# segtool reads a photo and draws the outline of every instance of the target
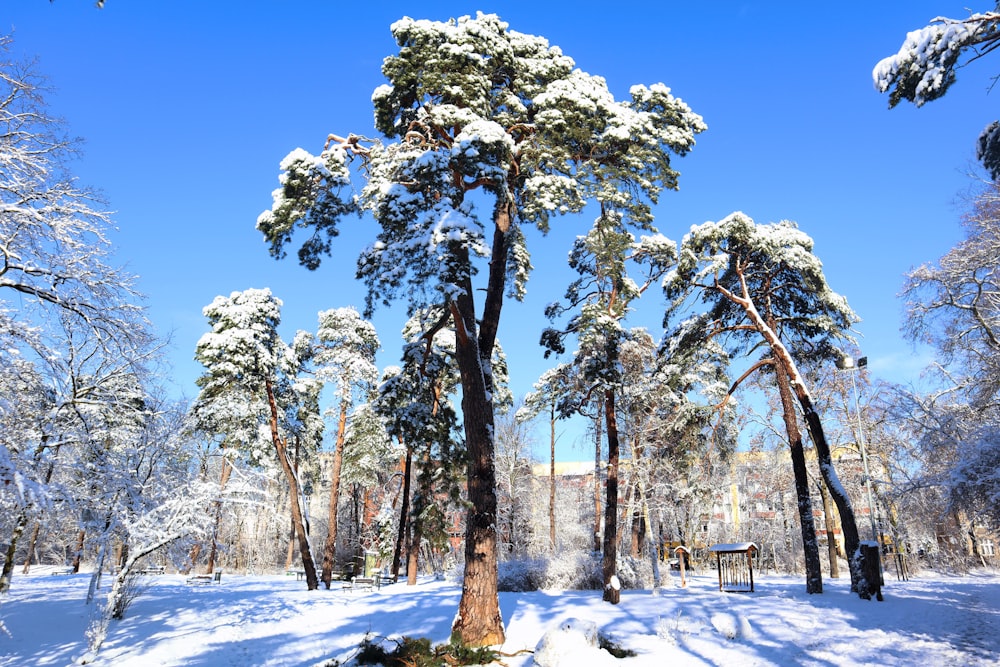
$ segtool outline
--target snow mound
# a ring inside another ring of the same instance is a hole
[[[599,648],[597,623],[589,621],[572,618],[563,621],[556,627],[549,630],[542,637],[534,652],[534,666],[539,667],[597,667],[616,664],[615,658],[604,649]]]

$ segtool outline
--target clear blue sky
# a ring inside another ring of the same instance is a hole
[[[792,219],[814,238],[830,283],[860,314],[861,345],[875,374],[898,383],[913,380],[927,359],[899,334],[903,273],[941,255],[960,237],[958,196],[971,184],[975,138],[997,116],[987,88],[1000,60],[985,60],[959,73],[959,82],[946,97],[917,110],[908,104],[890,111],[871,83],[875,62],[897,51],[907,33],[938,15],[965,17],[967,1],[847,3],[767,2],[633,2],[397,2],[109,0],[101,11],[88,0],[5,0],[0,11],[0,32],[13,34],[15,55],[34,58],[55,91],[48,96],[51,112],[66,119],[72,134],[85,138],[84,157],[72,167],[82,183],[102,189],[116,215],[118,258],[139,276],[151,319],[162,334],[172,333],[173,388],[193,398],[201,368],[192,358],[196,342],[207,327],[200,309],[220,293],[267,286],[283,301],[286,338],[297,329],[315,329],[318,310],[363,302],[362,287],[353,280],[356,252],[373,237],[371,225],[342,233],[336,255],[312,274],[290,259],[274,262],[253,225],[277,184],[278,161],[296,146],[318,153],[328,132],[373,134],[370,92],[381,83],[380,61],[395,50],[388,26],[403,15],[438,20],[484,11],[497,13],[517,31],[545,36],[590,73],[602,75],[621,98],[632,84],[663,82],[705,118],[709,128],[690,155],[678,161],[681,191],[665,193],[657,210],[659,231],[678,240],[689,226],[742,210],[759,222]],[[589,217],[559,219],[549,238],[529,237],[535,267],[526,303],[506,306],[500,337],[510,359],[514,392],[522,395],[547,365],[537,344],[544,304],[560,297],[570,277],[564,263],[573,237],[589,228]],[[381,366],[398,361],[402,315],[382,311],[374,318],[384,345]],[[660,294],[650,294],[635,322],[657,327],[663,310]],[[972,9],[986,11],[993,3],[980,0]]]

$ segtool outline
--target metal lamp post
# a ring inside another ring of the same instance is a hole
[[[867,366],[867,357],[862,357],[855,362],[853,358],[845,355],[837,363],[838,368],[845,371],[851,371],[851,375],[858,427],[858,446],[862,461],[864,477],[867,495],[868,508],[873,540],[879,543],[878,529],[875,518],[875,507],[868,461],[865,444],[857,385],[854,371]],[[881,543],[879,547],[881,552]]]

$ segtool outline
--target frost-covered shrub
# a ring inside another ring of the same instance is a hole
[[[508,592],[522,592],[536,590],[600,590],[603,586],[600,565],[600,557],[589,553],[572,551],[565,551],[548,558],[523,559],[506,561],[499,564],[498,590]]]
[[[545,559],[519,559],[500,562],[498,566],[498,590],[505,592],[522,592],[536,590],[540,588],[539,584],[544,578],[546,563]]]
[[[623,589],[643,589],[652,588],[653,581],[652,568],[648,559],[639,559],[630,557],[626,557],[619,560],[618,564],[617,573]]]

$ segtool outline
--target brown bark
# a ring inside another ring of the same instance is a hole
[[[601,551],[602,544],[601,533],[602,508],[601,507],[601,489],[602,433],[603,416],[602,409],[603,404],[599,400],[598,415],[595,421],[595,457],[594,480],[594,511],[593,550],[596,554]]]
[[[504,273],[506,262],[502,234],[498,228],[495,234],[494,251],[500,245],[500,255],[493,258],[490,271],[491,275],[483,321],[485,336],[483,348],[477,336],[477,327],[471,280],[463,279],[461,293],[450,304],[456,335],[456,357],[462,385],[462,406],[467,452],[467,484],[469,504],[466,522],[465,551],[465,566],[462,594],[452,630],[452,639],[473,646],[487,646],[503,644],[505,637],[498,596],[497,545],[496,525],[497,509],[493,432],[493,410],[487,386],[490,359],[503,296],[502,292],[503,276],[499,278],[499,294],[493,293],[495,272]]]
[[[291,516],[295,531],[306,579],[308,590],[314,590],[318,588],[318,580],[315,566],[308,540],[303,513],[300,502],[300,491],[297,477],[289,459],[287,448],[287,442],[280,437],[278,430],[278,416],[277,405],[271,380],[269,378],[264,381],[270,412],[270,432],[279,463],[285,475],[289,488],[289,497],[291,508]]]
[[[330,496],[328,508],[328,530],[324,548],[324,553],[322,567],[322,580],[328,590],[331,586],[332,576],[336,561],[336,546],[339,517],[338,513],[341,475],[345,442],[347,414],[349,405],[347,401],[341,401],[337,434],[330,473]]]
[[[603,600],[617,605],[620,601],[620,584],[617,577],[617,549],[618,533],[617,528],[619,472],[619,437],[615,409],[615,399],[613,391],[609,389],[604,393],[604,405],[608,444],[608,457],[604,527],[602,567],[604,589]]]
[[[412,460],[413,452],[411,447],[407,445],[402,467],[402,497],[399,515],[399,522],[396,543],[394,549],[391,571],[392,575],[398,577],[401,562],[402,550],[406,539],[409,514]]]

